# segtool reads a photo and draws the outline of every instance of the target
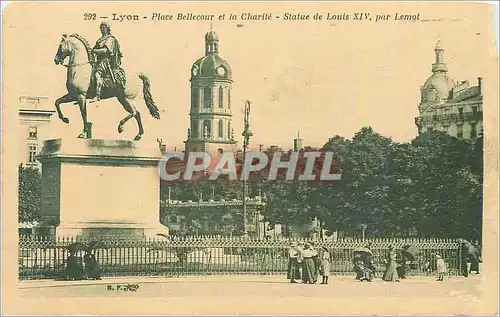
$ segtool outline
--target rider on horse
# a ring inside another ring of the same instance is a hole
[[[97,40],[96,44],[92,50],[96,57],[94,70],[95,78],[95,97],[90,102],[101,100],[101,91],[102,87],[111,88],[117,87],[125,88],[125,73],[121,66],[121,59],[123,55],[120,50],[120,46],[118,41],[115,37],[111,35],[111,29],[108,23],[104,22],[101,22],[100,29],[102,36],[101,38]]]

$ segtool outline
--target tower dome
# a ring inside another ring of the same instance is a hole
[[[211,30],[205,34],[205,56],[201,57],[193,64],[191,72],[191,79],[202,78],[211,78],[231,80],[232,76],[232,71],[230,65],[223,59],[219,55],[219,37],[215,31]]]
[[[433,74],[429,77],[421,88],[422,92],[422,101],[436,101],[437,98],[445,100],[449,98],[451,90],[456,86],[454,81],[447,73],[447,66],[444,60],[444,50],[442,46],[441,41],[438,41],[435,48],[435,62],[432,66],[432,70]]]

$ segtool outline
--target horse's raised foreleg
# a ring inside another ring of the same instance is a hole
[[[132,99],[128,99],[124,94],[118,97],[119,102],[121,103],[125,110],[130,113],[125,117],[125,118],[121,120],[118,126],[118,131],[120,134],[123,130],[123,125],[129,120],[133,117],[135,118],[138,124],[139,132],[134,139],[135,141],[140,140],[142,135],[144,132],[141,120],[140,114],[137,110],[134,104]]]
[[[77,137],[79,138],[89,138],[90,134],[87,118],[86,103],[86,94],[84,93],[78,95],[78,103],[80,110],[82,118],[83,124],[83,129],[82,133]]]
[[[129,113],[124,119],[120,120],[118,127],[118,132],[121,133],[122,133],[124,129],[123,127],[125,123],[133,117],[134,117],[134,115],[133,113]]]
[[[69,94],[67,94],[59,98],[55,101],[55,105],[58,115],[59,118],[65,123],[69,123],[69,119],[63,115],[62,110],[61,112],[60,106],[62,103],[66,103],[71,102],[76,100],[74,97]]]

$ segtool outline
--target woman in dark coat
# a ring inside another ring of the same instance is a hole
[[[291,246],[288,251],[288,255],[289,259],[288,264],[287,277],[290,281],[290,283],[298,283],[294,280],[302,278],[301,277],[300,272],[300,267],[299,260],[300,252],[299,252],[297,243],[293,242]]]
[[[97,261],[94,252],[93,254],[91,249],[86,251],[84,258],[85,265],[85,269],[87,276],[88,279],[101,280],[101,275],[99,263]]]
[[[398,264],[397,270],[398,276],[402,279],[406,279],[407,266],[406,262],[410,260],[404,255],[406,254],[400,254],[397,258],[397,260],[396,260],[399,265]]]
[[[398,264],[396,260],[396,252],[393,246],[389,246],[389,256],[385,272],[384,271],[383,280],[386,281],[392,281],[399,282],[399,278],[397,270]]]
[[[312,284],[316,283],[317,279],[317,270],[316,266],[315,259],[318,255],[317,251],[314,250],[309,243],[306,243],[302,252],[302,280],[304,284]]]
[[[82,280],[84,277],[83,271],[81,266],[76,256],[76,251],[72,250],[70,250],[70,254],[67,259],[67,262],[65,272],[65,278],[69,280]]]

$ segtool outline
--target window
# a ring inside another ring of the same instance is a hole
[[[35,158],[37,154],[37,145],[35,144],[29,144],[28,147],[28,164],[36,164],[36,158]]]
[[[227,133],[228,139],[231,139],[231,122],[228,122],[228,126]]]
[[[457,129],[457,138],[463,138],[463,126],[458,126]]]
[[[28,138],[31,139],[38,139],[37,127],[35,126],[30,126],[29,129],[28,134]]]
[[[218,136],[219,138],[223,138],[223,122],[220,118],[218,124]]]
[[[476,138],[477,135],[476,130],[476,124],[471,124],[471,131],[470,135],[471,139]]]
[[[228,89],[228,93],[227,97],[228,103],[228,109],[230,109],[231,101],[230,96],[231,98],[231,89]]]
[[[224,91],[222,86],[219,87],[218,104],[219,108],[223,108],[223,91]]]
[[[208,86],[204,88],[204,107],[207,108],[211,108],[212,106],[212,91],[211,87],[208,87]]]
[[[459,114],[459,118],[462,119],[463,119],[463,108],[458,108]]]
[[[192,88],[192,95],[191,106],[193,110],[197,109],[199,105],[199,92],[198,88]]]
[[[472,108],[472,112],[474,116],[477,115],[477,106],[473,106]]]
[[[211,121],[209,120],[204,120],[203,124],[204,128],[204,137],[209,138],[210,138],[211,134]]]

